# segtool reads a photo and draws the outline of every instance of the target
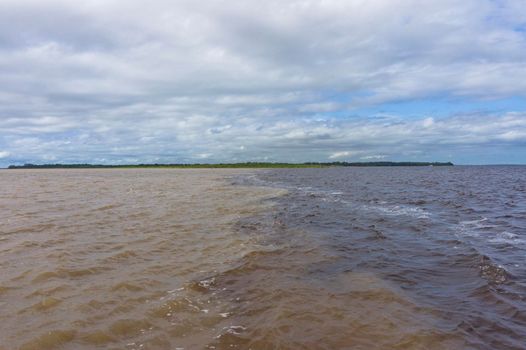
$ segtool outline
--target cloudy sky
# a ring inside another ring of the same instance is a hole
[[[452,161],[456,163],[526,163],[526,0],[320,0],[164,1],[100,0],[94,1],[0,0],[0,166],[22,163],[89,162],[94,163],[264,161],[358,161],[371,160]]]

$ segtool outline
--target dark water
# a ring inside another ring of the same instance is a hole
[[[284,288],[276,287],[274,302],[286,302],[290,307],[288,320],[297,318],[299,322],[284,322],[285,317],[279,313],[275,319],[285,323],[287,332],[296,330],[303,340],[295,345],[334,348],[423,348],[526,349],[526,167],[434,167],[299,169],[267,171],[248,179],[253,183],[289,189],[289,194],[280,199],[268,237],[269,242],[282,249],[279,253],[257,260],[257,269],[279,270],[280,277],[258,276],[278,286],[289,284],[288,290],[295,289],[294,295],[283,296]],[[294,303],[302,303],[304,308],[293,307]],[[290,338],[287,346],[294,345]]]

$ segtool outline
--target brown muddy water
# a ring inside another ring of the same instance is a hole
[[[471,205],[441,190],[441,184],[456,188],[448,179],[463,176],[474,182],[472,174],[462,170],[427,170],[301,169],[262,171],[248,170],[132,169],[61,170],[12,170],[0,172],[0,349],[438,349],[523,349],[526,332],[522,264],[498,265],[499,250],[480,252],[485,243],[499,247],[524,257],[521,238],[524,184],[515,187],[515,208],[494,219],[486,212],[461,212]],[[481,234],[505,222],[507,226],[482,243]],[[511,186],[525,177],[521,171],[509,179]]]
[[[232,171],[138,169],[134,170],[41,170],[1,171],[0,176],[0,210],[2,223],[0,241],[0,338],[3,349],[149,349],[202,348],[237,330],[230,300],[216,297],[212,291],[213,279],[205,279],[228,269],[245,256],[261,249],[256,235],[236,234],[235,225],[240,219],[267,209],[270,204],[261,201],[279,195],[281,191],[251,187],[229,186],[224,177],[237,173]]]

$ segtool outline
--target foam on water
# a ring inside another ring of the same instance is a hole
[[[523,239],[518,235],[510,232],[504,231],[497,234],[496,237],[492,238],[489,239],[489,242],[494,243],[501,244],[518,245],[522,245],[526,244],[526,239]]]
[[[398,216],[400,215],[412,217],[420,219],[427,219],[430,217],[430,213],[418,207],[407,206],[401,205],[379,206],[375,205],[365,205],[362,207],[366,210],[370,210],[379,212],[387,215],[391,215]]]

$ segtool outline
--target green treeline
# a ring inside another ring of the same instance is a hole
[[[36,164],[10,165],[7,169],[38,169],[61,168],[310,168],[333,167],[337,166],[344,167],[398,166],[453,166],[452,162],[396,162],[383,161],[379,162],[317,162],[295,163],[250,162],[239,163],[197,164],[147,164],[125,165],[80,164]]]

